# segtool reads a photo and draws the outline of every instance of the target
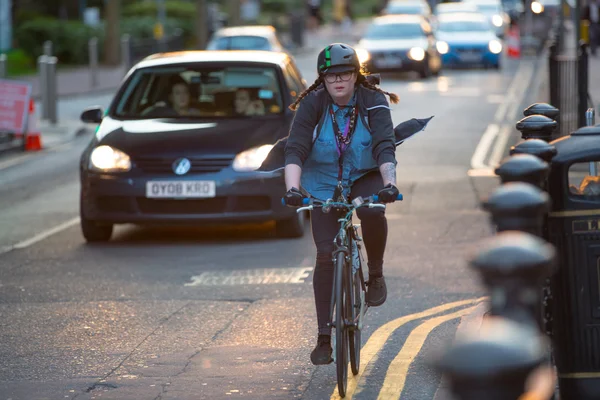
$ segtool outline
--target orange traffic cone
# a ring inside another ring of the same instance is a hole
[[[28,122],[27,127],[27,131],[25,134],[25,151],[38,151],[42,149],[41,134],[38,128],[37,123],[37,119],[35,113],[35,106],[33,100],[30,99],[29,108]]]
[[[515,23],[509,30],[507,40],[507,55],[512,58],[519,58],[521,53],[520,48],[520,35],[519,28]]]

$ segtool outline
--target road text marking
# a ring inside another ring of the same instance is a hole
[[[191,282],[185,283],[184,286],[222,286],[270,284],[303,284],[314,267],[300,267],[298,268],[266,268],[246,270],[224,271],[213,271],[205,272],[199,275],[191,277]]]

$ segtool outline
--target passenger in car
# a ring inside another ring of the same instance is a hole
[[[234,104],[234,110],[236,115],[244,115],[248,116],[257,115],[265,115],[265,108],[264,103],[260,100],[256,98],[257,96],[251,89],[243,88],[238,88],[235,93]]]

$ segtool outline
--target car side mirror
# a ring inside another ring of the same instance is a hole
[[[88,108],[83,111],[80,117],[81,120],[86,123],[99,123],[102,121],[104,112],[102,108],[102,107],[97,106],[93,106]]]

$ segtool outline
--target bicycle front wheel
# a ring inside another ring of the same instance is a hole
[[[359,326],[359,322],[362,303],[364,300],[362,288],[363,275],[361,269],[360,269],[350,277],[353,279],[347,279],[347,290],[349,294],[348,305],[348,315],[354,324],[353,329],[348,332],[349,338],[349,342],[350,364],[353,375],[357,375],[360,368],[361,333]]]
[[[345,322],[348,318],[347,312],[348,308],[347,305],[349,301],[349,294],[347,291],[348,272],[346,266],[345,254],[341,252],[337,254],[336,261],[335,292],[336,312],[335,311],[336,341],[336,366],[337,374],[338,392],[341,397],[345,397],[347,385],[348,365],[348,333]]]

